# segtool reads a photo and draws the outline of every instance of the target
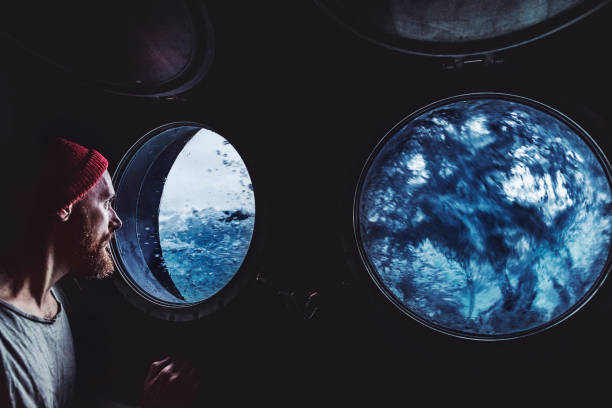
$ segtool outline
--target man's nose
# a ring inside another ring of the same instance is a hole
[[[121,228],[122,224],[122,222],[118,215],[117,214],[113,208],[112,211],[113,217],[111,218],[111,222],[113,230],[117,230]]]

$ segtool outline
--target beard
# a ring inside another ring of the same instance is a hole
[[[92,236],[93,235],[91,229],[84,229],[78,250],[78,254],[80,261],[79,271],[78,275],[88,279],[103,279],[111,276],[114,272],[114,266],[110,251],[109,243],[112,236],[111,233],[99,241],[95,241]]]

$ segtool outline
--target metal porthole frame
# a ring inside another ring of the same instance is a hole
[[[334,21],[344,29],[352,34],[373,44],[402,53],[429,57],[458,58],[489,54],[507,50],[530,43],[549,36],[589,16],[609,4],[610,0],[597,0],[591,1],[586,4],[578,5],[536,25],[526,28],[515,33],[511,33],[489,39],[471,41],[463,43],[436,43],[432,41],[399,39],[391,35],[380,34],[376,36],[365,33],[353,22],[347,22],[337,15],[334,10],[327,5],[321,0],[313,0],[317,7],[329,18]]]
[[[240,266],[230,281],[221,289],[209,298],[198,302],[181,304],[164,301],[149,294],[134,281],[120,255],[115,236],[111,241],[111,255],[117,270],[112,279],[115,286],[124,297],[134,306],[149,316],[168,321],[185,322],[199,319],[217,312],[223,308],[238,296],[251,280],[256,277],[255,258],[262,232],[260,227],[261,221],[257,196],[257,188],[252,175],[251,167],[241,154],[242,160],[246,167],[253,186],[253,190],[255,197],[255,222],[249,248]],[[125,171],[135,155],[145,144],[158,135],[168,130],[181,127],[197,127],[209,130],[221,135],[222,134],[200,123],[184,121],[185,122],[172,122],[156,128],[148,132],[134,143],[124,155],[112,176],[113,183],[117,188]],[[222,136],[234,147],[230,139]]]
[[[148,89],[142,89],[139,85],[119,84],[102,80],[98,80],[72,70],[32,49],[28,45],[11,35],[4,35],[19,47],[31,55],[45,62],[61,73],[73,75],[78,81],[86,86],[108,94],[144,99],[162,100],[171,102],[177,100],[197,86],[203,80],[210,70],[215,56],[215,39],[214,28],[207,8],[203,0],[184,0],[184,5],[190,13],[190,17],[197,31],[196,38],[200,45],[190,57],[189,63],[173,77],[162,82]],[[200,28],[197,22],[202,23]]]
[[[545,331],[561,323],[573,315],[591,300],[604,283],[612,268],[612,241],[609,245],[608,255],[605,263],[596,281],[592,284],[590,289],[569,309],[553,320],[530,329],[502,335],[481,335],[447,328],[432,322],[418,315],[403,304],[400,300],[396,298],[384,284],[371,262],[363,247],[360,231],[359,214],[359,203],[363,184],[373,162],[382,148],[405,125],[421,115],[441,106],[456,102],[474,99],[496,99],[520,103],[546,113],[552,116],[568,126],[585,142],[594,154],[602,167],[612,192],[612,168],[604,153],[591,136],[574,121],[554,108],[532,99],[511,94],[492,92],[479,92],[458,95],[442,99],[427,105],[406,116],[388,131],[379,141],[371,152],[361,170],[354,192],[352,206],[352,241],[362,266],[369,277],[368,281],[374,284],[378,293],[382,293],[386,299],[397,309],[407,316],[428,328],[447,335],[468,340],[489,341],[501,341],[521,338]]]

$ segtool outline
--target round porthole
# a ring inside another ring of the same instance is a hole
[[[575,0],[553,1],[530,0],[517,2],[501,0],[492,0],[485,2],[470,2],[455,0],[416,1],[404,0],[387,0],[374,2],[356,2],[344,0],[315,0],[316,4],[335,20],[352,32],[363,38],[380,45],[404,52],[436,56],[462,56],[508,49],[537,39],[557,31],[579,20],[604,6],[610,0]]]
[[[40,59],[92,87],[116,94],[147,98],[170,98],[184,94],[199,84],[209,70],[213,59],[215,44],[212,23],[204,2],[199,0],[157,1],[136,0],[128,2],[92,2],[68,1],[37,4],[34,11],[30,5],[13,2],[2,11],[6,21],[2,28],[16,43]]]
[[[220,308],[235,296],[250,274],[245,270],[255,226],[255,201],[253,185],[246,164],[231,143],[215,132],[193,123],[175,123],[153,130],[137,142],[122,159],[113,179],[116,189],[115,209],[123,221],[123,227],[115,233],[112,251],[121,278],[116,280],[119,287],[135,305],[155,316],[171,320],[190,320],[210,313]]]
[[[520,337],[549,328],[570,316],[586,303],[602,284],[609,271],[612,230],[612,198],[610,164],[592,138],[573,121],[551,108],[526,98],[502,94],[469,94],[446,99],[425,107],[404,119],[383,138],[369,158],[362,172],[355,197],[353,224],[359,252],[369,274],[380,291],[403,312],[430,328],[459,337],[494,340]]]

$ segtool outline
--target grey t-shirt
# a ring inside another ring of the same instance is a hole
[[[76,374],[76,367],[72,334],[60,289],[52,289],[52,293],[59,303],[58,314],[52,319],[42,318],[25,313],[6,302],[0,300],[0,407],[39,408],[62,408],[71,406]]]

